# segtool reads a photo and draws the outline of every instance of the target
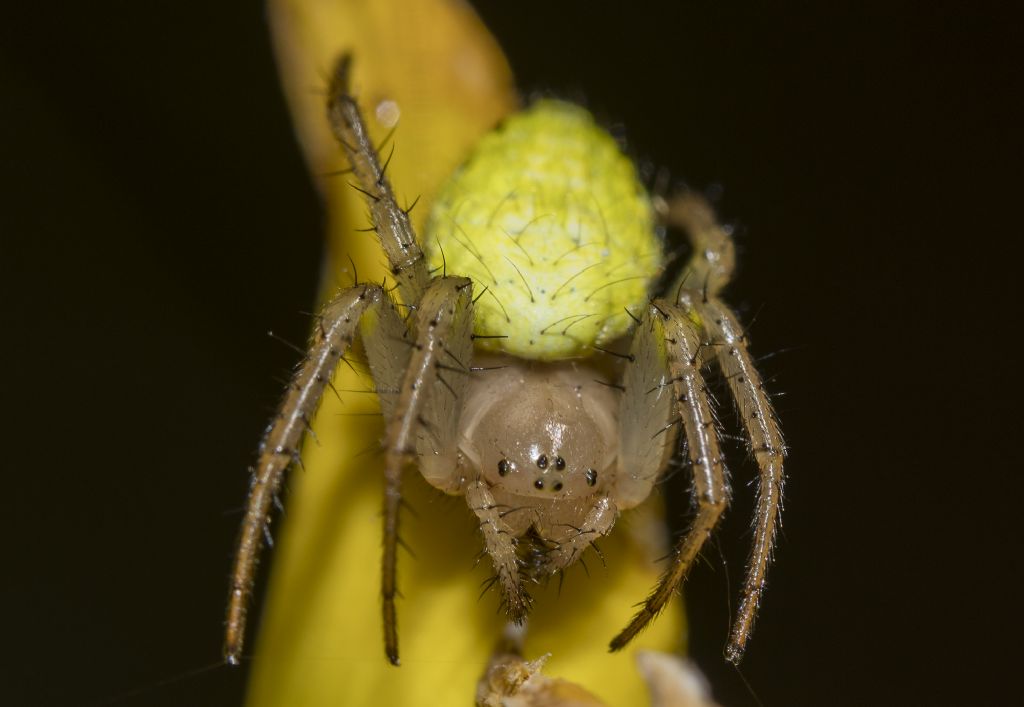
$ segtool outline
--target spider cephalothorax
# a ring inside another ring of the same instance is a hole
[[[583,498],[607,491],[609,471],[615,461],[617,446],[613,391],[594,383],[594,372],[588,367],[550,365],[539,368],[514,363],[509,362],[480,380],[485,384],[470,389],[462,415],[463,441],[462,445],[464,476],[481,475],[496,493],[542,502],[580,503]]]
[[[226,660],[238,662],[256,561],[272,502],[335,367],[358,336],[362,341],[385,421],[383,604],[386,652],[398,664],[395,572],[402,471],[412,465],[437,489],[464,496],[478,523],[511,619],[521,621],[531,606],[523,579],[550,576],[573,564],[596,539],[610,532],[620,512],[643,502],[670,462],[681,429],[697,507],[690,531],[680,539],[664,575],[628,626],[611,641],[613,651],[622,648],[666,606],[728,503],[729,489],[703,370],[716,365],[728,383],[760,474],[752,554],[726,657],[739,661],[755,616],[771,551],[781,497],[783,440],[739,324],[717,296],[731,276],[735,257],[731,240],[703,199],[686,191],[666,201],[649,199],[630,162],[582,108],[555,101],[541,101],[490,133],[439,194],[427,228],[428,253],[420,249],[405,211],[398,207],[348,85],[348,59],[340,61],[329,90],[328,117],[363,192],[407,314],[399,316],[389,294],[379,285],[357,284],[338,293],[322,311],[308,353],[262,443],[237,554],[227,618]],[[694,251],[691,260],[662,297],[650,299],[664,260],[654,222],[659,219],[684,231]]]

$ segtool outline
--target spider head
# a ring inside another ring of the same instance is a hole
[[[487,407],[472,430],[471,439],[474,459],[485,479],[493,486],[515,495],[554,500],[566,500],[590,496],[608,486],[615,451],[606,440],[615,439],[614,431],[606,429],[609,422],[575,386],[553,385],[550,380],[535,381],[528,376],[516,387],[505,388],[502,396]]]

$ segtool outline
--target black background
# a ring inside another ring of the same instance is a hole
[[[738,224],[742,267],[728,295],[749,321],[756,353],[783,352],[765,361],[791,451],[784,527],[761,616],[741,672],[764,704],[990,704],[1011,693],[1020,596],[1018,352],[1016,348],[1017,255],[1021,166],[1011,105],[1019,98],[1019,28],[1004,14],[964,3],[656,3],[492,2],[477,4],[509,56],[521,87],[583,97],[599,114],[623,125],[635,154],[700,188],[722,184],[721,215]],[[0,700],[7,704],[83,704],[121,695],[117,704],[239,704],[245,671],[218,669],[160,685],[160,681],[218,661],[227,572],[253,448],[295,355],[264,332],[301,342],[318,281],[322,216],[296,147],[278,87],[261,5],[225,2],[26,3],[2,22],[0,181],[3,453]],[[712,550],[687,585],[693,652],[725,705],[755,704],[738,673],[722,661],[730,598],[720,557]],[[737,502],[718,538],[735,584],[745,552],[751,493],[738,459]]]

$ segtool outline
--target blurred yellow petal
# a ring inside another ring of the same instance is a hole
[[[405,597],[398,604],[401,668],[390,667],[384,656],[380,613],[381,471],[376,448],[381,432],[378,418],[357,415],[377,409],[373,394],[347,392],[371,385],[342,366],[334,382],[344,402],[329,392],[313,426],[320,444],[306,443],[304,469],[292,473],[283,534],[274,552],[272,580],[256,650],[248,703],[253,706],[354,705],[469,705],[504,625],[494,591],[479,599],[480,585],[491,573],[487,561],[473,567],[482,542],[463,499],[443,496],[410,472],[405,486],[413,513],[403,513],[402,535],[417,556],[400,553],[399,586]],[[362,279],[382,280],[384,259],[372,234],[356,231],[367,226],[366,210],[345,176],[325,176],[346,166],[326,127],[323,99],[324,79],[341,51],[355,54],[354,87],[375,136],[382,141],[398,119],[389,174],[400,200],[422,199],[412,216],[420,227],[431,196],[476,140],[517,105],[511,74],[497,44],[465,3],[454,1],[271,0],[270,13],[282,76],[302,146],[327,204],[330,228],[327,289],[351,282],[350,254]],[[560,595],[557,581],[532,590],[537,600],[524,647],[527,659],[551,653],[544,672],[577,683],[612,705],[640,703],[646,693],[632,654],[640,647],[672,652],[684,647],[681,608],[674,605],[624,654],[608,654],[607,642],[631,617],[632,605],[643,598],[658,577],[654,561],[665,549],[656,511],[642,509],[624,516],[612,536],[602,543],[607,569],[592,553],[587,556],[590,578],[579,565],[569,571]]]

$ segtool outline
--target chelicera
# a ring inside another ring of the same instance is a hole
[[[464,498],[477,523],[510,619],[522,623],[532,604],[523,582],[560,573],[611,530],[621,513],[644,502],[676,453],[681,429],[696,509],[690,529],[677,543],[663,575],[629,624],[610,641],[612,651],[626,646],[671,600],[727,505],[730,493],[704,370],[719,370],[736,405],[760,476],[751,555],[725,657],[738,663],[751,631],[771,555],[781,500],[785,446],[769,399],[748,350],[745,332],[719,296],[732,274],[735,257],[729,230],[718,224],[706,200],[687,190],[667,199],[652,199],[640,185],[631,161],[581,107],[544,100],[498,126],[441,191],[432,210],[423,252],[405,211],[397,204],[348,83],[349,59],[343,58],[335,69],[328,94],[328,120],[350,163],[392,273],[402,308],[378,284],[358,283],[337,293],[321,311],[308,351],[261,443],[236,558],[227,615],[226,660],[239,662],[256,563],[275,497],[336,366],[360,338],[384,414],[383,621],[387,659],[399,664],[395,576],[403,471],[413,467],[435,488]],[[688,238],[694,255],[659,298],[650,291],[665,266],[658,222],[679,228]]]

